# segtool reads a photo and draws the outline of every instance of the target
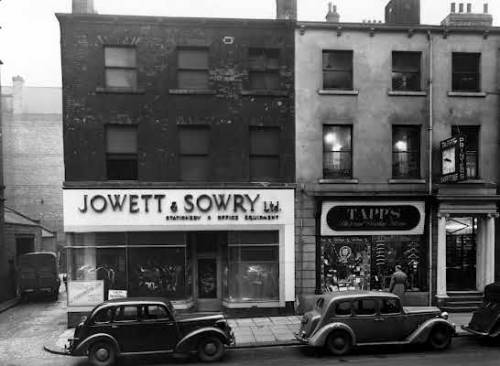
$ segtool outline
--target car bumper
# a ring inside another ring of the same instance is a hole
[[[305,335],[298,332],[296,332],[295,335],[296,340],[303,344],[310,344],[309,339],[310,338],[305,337]]]
[[[473,334],[480,336],[488,336],[491,335],[487,332],[482,332],[474,330],[468,327],[469,326],[462,325],[461,328],[466,331]]]

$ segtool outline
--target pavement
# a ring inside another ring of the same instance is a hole
[[[301,344],[295,338],[295,334],[299,329],[302,316],[281,316],[279,317],[268,317],[248,318],[228,319],[228,322],[234,332],[235,342],[230,348],[247,348],[271,346],[278,346],[297,345]],[[48,340],[44,345],[44,349],[49,352],[57,354],[65,354],[65,345],[74,332],[74,327],[66,330],[56,339]],[[453,313],[449,315],[449,320],[455,324],[457,332],[456,336],[467,336],[471,334],[465,331],[460,327],[469,323],[472,313]]]

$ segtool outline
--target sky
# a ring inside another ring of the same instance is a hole
[[[31,86],[61,86],[59,26],[54,13],[71,13],[71,0],[0,0],[0,60],[4,63],[0,68],[2,85],[11,85],[13,76],[20,75],[25,79],[25,84]],[[275,0],[94,0],[96,11],[101,14],[117,14],[171,16],[185,16],[233,18],[275,18]],[[342,22],[361,22],[365,20],[384,20],[384,7],[389,0],[298,0],[298,19],[304,21],[324,21],[329,2],[333,2],[337,7]],[[421,0],[421,24],[439,24],[449,12],[451,0]],[[484,2],[489,2],[489,11],[493,16],[494,26],[500,26],[500,0],[452,0],[456,2],[473,3],[473,12],[482,12]]]

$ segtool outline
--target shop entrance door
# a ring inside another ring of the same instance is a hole
[[[447,290],[452,291],[464,291],[476,289],[476,218],[451,218],[447,224],[446,249],[446,267]]]
[[[195,280],[194,292],[194,296],[197,301],[199,311],[221,311],[221,255],[220,234],[216,232],[205,232],[194,234],[194,250],[195,264],[194,268],[195,272],[193,276]]]

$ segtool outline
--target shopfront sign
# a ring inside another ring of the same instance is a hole
[[[94,306],[104,301],[104,280],[81,281],[68,281],[68,306]]]
[[[134,189],[125,190],[121,189],[95,190],[66,189],[63,194],[64,204],[64,217],[65,231],[71,232],[88,231],[91,225],[93,231],[106,230],[128,231],[133,227],[143,230],[161,230],[166,226],[175,227],[182,226],[221,225],[234,224],[239,225],[260,224],[294,224],[294,189],[250,189],[244,190],[224,189],[220,190],[212,189],[193,190],[177,189],[170,190]]]
[[[458,135],[440,142],[441,154],[441,176],[440,183],[451,183],[466,180],[466,159],[465,136],[461,135]]]
[[[418,234],[422,234],[425,221],[424,202],[324,202],[322,207],[321,222],[321,234],[325,236],[344,235],[388,235],[395,234],[399,235]]]

